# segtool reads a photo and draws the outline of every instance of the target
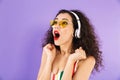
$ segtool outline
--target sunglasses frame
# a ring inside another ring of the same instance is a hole
[[[55,27],[59,24],[59,25],[61,28],[65,28],[66,26],[70,24],[70,22],[66,20],[60,20],[62,21],[55,20],[51,20],[50,22],[50,26],[54,28]]]

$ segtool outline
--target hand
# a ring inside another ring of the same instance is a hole
[[[49,44],[46,45],[43,49],[43,54],[44,52],[47,56],[47,59],[51,61],[53,61],[56,55],[56,49],[54,45],[49,43]]]
[[[86,59],[86,54],[84,50],[83,50],[81,46],[80,48],[75,50],[75,53],[74,53],[69,56],[70,60],[73,60],[71,61],[76,62],[78,60]]]

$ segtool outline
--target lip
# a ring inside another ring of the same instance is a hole
[[[54,33],[54,40],[58,40],[60,36],[60,34],[58,30],[55,30]]]
[[[54,30],[54,34],[56,32],[60,33],[59,32],[58,30]]]

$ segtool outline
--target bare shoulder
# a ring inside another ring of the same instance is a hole
[[[95,63],[96,62],[94,57],[93,56],[89,56],[85,61],[92,63]]]
[[[81,66],[83,64],[89,65],[89,64],[94,66],[96,62],[94,57],[92,56],[87,57],[85,60],[83,60],[79,61],[78,65]]]
[[[80,80],[78,79],[85,80],[89,80],[89,78],[91,74],[92,70],[93,71],[95,64],[95,58],[91,56],[89,57],[88,57],[85,59],[78,62],[77,70],[73,78],[73,80]]]

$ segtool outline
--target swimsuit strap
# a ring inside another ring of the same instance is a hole
[[[73,76],[77,69],[78,63],[80,61],[76,61],[74,64],[73,71],[72,72],[72,76]]]

